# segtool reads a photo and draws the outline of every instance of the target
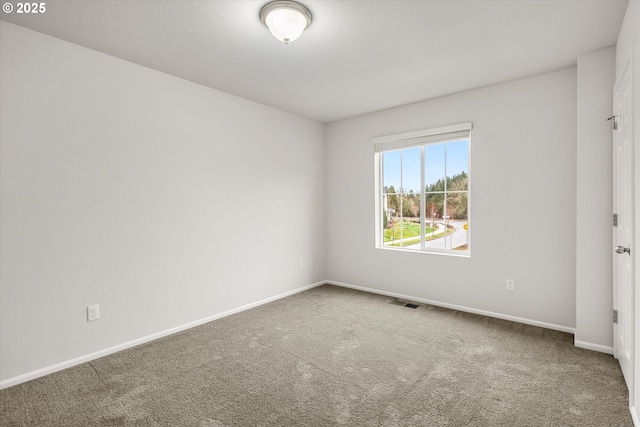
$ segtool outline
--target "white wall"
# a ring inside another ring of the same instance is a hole
[[[575,327],[576,157],[576,68],[560,71],[400,107],[330,124],[326,129],[327,255],[327,278],[332,281],[513,316],[546,323],[568,331]],[[374,173],[372,137],[458,123],[473,121],[471,148],[471,258],[392,251],[374,248]],[[515,278],[516,292],[505,291],[505,278]]]
[[[324,132],[323,125],[31,31],[1,21],[1,147],[1,197],[0,378],[4,381],[63,362],[324,280]],[[101,320],[87,324],[86,305],[100,304]]]
[[[576,326],[575,341],[577,346],[613,353],[612,309],[613,305],[612,270],[612,155],[612,124],[604,120],[613,112],[612,94],[615,77],[615,46],[580,55],[577,60],[577,176],[576,241]]]

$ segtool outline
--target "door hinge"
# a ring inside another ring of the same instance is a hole
[[[618,215],[614,213],[613,216],[613,227],[617,227],[618,225]]]
[[[613,310],[613,323],[617,324],[618,322],[618,312],[617,310]]]

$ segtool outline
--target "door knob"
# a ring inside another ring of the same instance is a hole
[[[615,248],[615,252],[619,254],[623,254],[626,253],[630,255],[630,244],[628,247],[620,246],[616,246]]]

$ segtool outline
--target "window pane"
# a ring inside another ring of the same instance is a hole
[[[401,151],[384,152],[382,156],[383,166],[383,184],[384,188],[389,189],[392,193],[398,192],[401,186]]]
[[[409,218],[402,218],[404,219],[395,225],[401,230],[401,234],[402,238],[397,244],[401,247],[410,247],[415,246],[420,247],[420,225],[419,218],[415,219]]]
[[[446,212],[450,219],[467,220],[468,209],[467,208],[468,197],[468,193],[464,192],[447,192],[447,201]]]
[[[425,196],[425,246],[428,248],[435,248],[444,249],[444,221],[443,217],[444,209],[444,193],[427,193]]]
[[[403,215],[402,222],[402,237],[401,247],[413,247],[420,248],[420,195],[415,193],[410,193],[402,196]]]
[[[437,191],[444,191],[445,167],[445,144],[434,144],[425,146],[425,181],[426,191],[430,192]]]
[[[383,218],[386,216],[388,226],[400,212],[400,200],[397,194],[401,186],[401,151],[384,152],[382,157],[383,165]],[[383,228],[387,227],[383,222]]]
[[[420,217],[420,194],[411,192],[410,193],[402,195],[401,199],[402,213],[402,217],[409,220],[413,220],[417,218],[418,222]]]
[[[402,247],[413,246],[420,247],[420,207],[419,196],[412,194],[409,195],[387,194],[388,199],[393,198],[398,199],[404,212],[409,212],[410,215],[405,216],[393,214],[391,209],[386,210],[386,216],[383,216],[383,243],[385,246]]]
[[[425,217],[427,220],[442,219],[444,212],[444,193],[427,193],[425,196],[425,210],[426,208]]]
[[[387,226],[384,230],[383,235],[383,245],[388,246],[395,247],[400,246],[401,242],[401,234],[402,230],[399,221],[390,220]]]
[[[421,179],[420,175],[421,171],[421,151],[420,147],[414,147],[416,148],[405,149],[401,151],[402,159],[402,189],[404,193],[421,193],[420,185]]]
[[[446,144],[446,163],[447,185],[447,191],[464,191],[468,190],[468,140],[463,140],[451,142]]]
[[[468,250],[468,193],[464,192],[460,193],[447,193],[447,206],[446,210],[449,217],[448,221],[448,225],[453,227],[449,230],[453,233],[447,236],[447,249],[464,250]]]
[[[400,196],[394,190],[393,186],[385,187],[386,191],[383,194],[383,210],[386,214],[388,220],[392,221],[400,215]]]

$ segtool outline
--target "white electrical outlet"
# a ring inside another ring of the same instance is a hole
[[[506,279],[506,290],[509,291],[514,291],[515,289],[515,283],[514,279]]]
[[[97,303],[96,305],[92,305],[87,307],[87,321],[89,322],[94,321],[99,319],[99,306]]]
[[[301,259],[299,262],[299,268],[302,269],[304,268],[304,263]]]

